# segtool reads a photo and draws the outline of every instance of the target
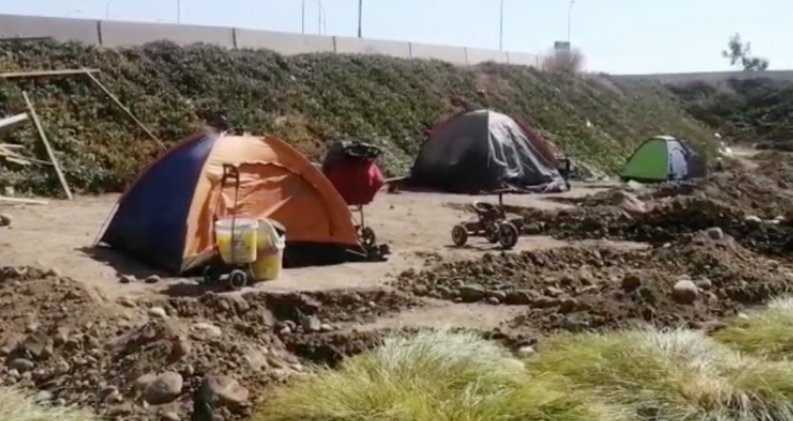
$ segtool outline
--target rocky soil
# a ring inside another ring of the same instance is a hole
[[[608,247],[592,248],[570,247],[519,253],[487,254],[481,260],[447,262],[429,270],[403,272],[395,283],[396,287],[420,296],[428,296],[462,302],[485,301],[494,305],[512,305],[527,306],[527,311],[508,327],[529,327],[544,332],[559,330],[606,329],[621,327],[638,322],[667,327],[691,325],[697,326],[737,312],[749,305],[757,304],[784,291],[793,279],[793,268],[749,251],[719,229],[715,228],[661,247],[627,251]]]
[[[509,211],[523,216],[527,224],[525,235],[541,234],[566,239],[608,239],[631,240],[648,243],[647,249],[624,250],[606,246],[582,248],[577,246],[520,253],[486,254],[481,260],[442,262],[421,271],[409,270],[402,273],[393,285],[412,294],[462,302],[483,301],[496,305],[520,305],[530,309],[505,328],[528,328],[543,332],[562,330],[608,329],[639,323],[666,327],[718,325],[719,319],[788,291],[793,277],[793,222],[789,211],[793,208],[793,195],[788,184],[791,155],[766,153],[758,156],[758,169],[731,168],[729,172],[717,172],[703,179],[649,186],[621,187],[572,201],[573,206],[560,210],[529,209],[512,206]]]
[[[757,170],[736,169],[726,172],[716,172],[703,179],[649,186],[633,191],[629,188],[617,188],[578,200],[573,207],[558,211],[552,211],[512,207],[509,211],[523,216],[527,223],[525,235],[544,234],[567,239],[616,239],[631,240],[661,245],[712,227],[718,227],[745,247],[759,253],[784,258],[793,250],[793,222],[790,212],[793,207],[793,191],[788,183],[791,157],[786,154],[775,153],[759,155]]]
[[[112,419],[139,420],[186,419],[190,413],[207,405],[213,406],[216,419],[230,420],[244,418],[251,404],[267,387],[304,373],[304,362],[334,362],[347,355],[373,346],[377,332],[350,338],[343,332],[362,323],[421,303],[409,295],[383,291],[335,291],[307,294],[290,293],[280,294],[252,293],[235,296],[208,293],[196,298],[168,298],[141,300],[120,299],[117,305],[85,289],[79,282],[60,276],[57,271],[26,267],[2,267],[0,271],[0,344],[5,363],[0,366],[0,384],[19,386],[37,391],[40,398],[59,404],[77,404],[92,407]]]
[[[760,154],[758,169],[715,173],[702,180],[641,187],[615,189],[580,200],[566,209],[551,211],[511,207],[510,211],[525,216],[528,234],[549,234],[564,238],[630,239],[647,242],[647,247],[630,250],[607,246],[576,246],[517,253],[486,253],[474,260],[451,260],[440,253],[426,253],[426,265],[420,270],[406,270],[392,280],[390,288],[281,293],[259,291],[227,294],[207,292],[194,296],[163,296],[113,301],[52,269],[29,267],[0,267],[0,352],[0,385],[23,387],[56,404],[86,405],[114,420],[188,420],[193,413],[211,410],[217,420],[239,420],[247,418],[252,404],[264,396],[269,387],[304,376],[314,363],[335,365],[349,355],[377,346],[384,331],[377,328],[376,320],[439,300],[515,307],[517,316],[483,335],[523,351],[549,333],[564,331],[603,330],[639,325],[719,329],[721,320],[788,291],[793,278],[793,223],[788,212],[793,204],[787,170],[793,161],[789,156]]]

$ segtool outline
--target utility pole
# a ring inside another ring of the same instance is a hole
[[[504,0],[500,0],[500,8],[499,29],[499,50],[503,50],[503,40],[504,18]]]
[[[321,1],[322,0],[317,0],[317,8],[318,8],[317,12],[318,16],[317,15],[318,22],[317,20],[318,28],[318,35],[322,35],[323,17],[324,15],[325,17],[324,7]]]
[[[570,0],[568,10],[568,18],[567,39],[569,46],[571,43],[571,29],[572,15],[573,5],[575,4],[575,0]]]
[[[358,38],[362,38],[362,12],[363,0],[359,0],[358,5],[358,35],[357,33]]]
[[[106,12],[105,16],[106,15],[105,19],[108,20],[109,20],[110,16],[110,6],[114,0],[107,0],[105,10]]]
[[[326,15],[324,7],[321,0],[313,0],[317,5],[317,12],[318,35],[322,35],[322,29],[326,21]],[[302,0],[301,31],[305,35],[306,13],[306,0]]]

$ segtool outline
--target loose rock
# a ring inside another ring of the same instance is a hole
[[[689,280],[681,280],[674,285],[673,292],[673,298],[677,303],[682,304],[692,304],[698,298],[699,292],[697,287],[695,283]]]
[[[165,372],[159,376],[145,387],[144,394],[144,398],[148,403],[156,405],[168,403],[176,399],[181,393],[183,385],[183,379],[180,374],[173,372]]]
[[[16,358],[9,363],[8,366],[10,369],[15,370],[20,373],[24,373],[30,371],[35,367],[35,363],[27,359],[21,358]]]
[[[724,238],[724,234],[721,228],[718,227],[709,228],[706,232],[709,238],[715,240],[721,240]]]
[[[485,288],[480,285],[474,284],[468,284],[460,287],[459,290],[459,294],[464,302],[473,302],[482,300],[485,296],[486,292]]]
[[[304,332],[309,333],[313,332],[317,332],[321,330],[321,322],[316,316],[310,315],[303,318],[302,323],[302,327]]]
[[[158,275],[151,275],[145,278],[145,283],[150,284],[158,283],[162,280],[161,279]]]
[[[639,276],[635,273],[631,273],[626,275],[622,280],[622,288],[627,292],[631,292],[637,289],[641,286],[641,280]]]
[[[168,317],[167,312],[161,307],[153,307],[148,310],[148,312],[149,316],[162,319],[167,319]]]
[[[249,391],[238,383],[240,382],[229,376],[222,376],[212,375],[205,378],[205,386],[207,389],[221,405],[237,407],[247,404],[249,397]]]

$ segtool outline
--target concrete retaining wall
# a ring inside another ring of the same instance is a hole
[[[173,25],[154,23],[139,23],[115,21],[99,22],[99,34],[102,46],[111,47],[122,47],[133,46],[161,40],[169,40],[181,45],[187,45],[197,43],[204,43],[213,44],[228,48],[235,48],[234,32],[228,28],[190,25]],[[0,19],[0,32],[3,27],[2,19]]]
[[[452,47],[414,43],[346,37],[334,37],[219,27],[114,21],[20,16],[0,14],[0,38],[33,37],[49,37],[61,41],[78,41],[86,44],[113,47],[133,46],[161,40],[169,40],[181,45],[196,43],[207,43],[229,48],[269,49],[282,54],[289,55],[317,52],[333,52],[343,54],[379,54],[409,59],[435,59],[458,65],[473,65],[488,61],[534,66],[539,62],[538,57],[531,54],[459,47]]]
[[[525,53],[482,49],[343,37],[334,37],[219,27],[114,21],[5,15],[0,14],[0,38],[33,37],[49,37],[62,41],[77,41],[85,44],[112,47],[139,45],[158,40],[170,40],[179,44],[206,43],[232,48],[268,49],[287,55],[322,52],[361,54],[380,54],[403,58],[424,59],[435,59],[458,65],[473,65],[489,61],[536,67],[540,66],[541,56]],[[619,75],[625,78],[654,80],[666,83],[683,83],[693,81],[715,82],[735,78],[753,78],[754,74],[742,72],[712,72],[706,73],[655,74],[641,75]],[[763,77],[793,81],[793,71],[763,71]]]
[[[287,55],[303,54],[317,52],[335,52],[335,42],[333,37],[326,37],[315,35],[304,35],[278,32],[250,30],[244,29],[235,29],[230,32],[236,33],[236,48],[260,49],[261,48],[272,50]]]
[[[95,20],[37,17],[27,17],[8,15],[0,15],[0,38],[27,37],[52,37],[62,41],[78,41],[86,44],[95,45],[100,45],[100,22]]]
[[[759,76],[777,80],[793,80],[793,71],[789,70],[771,70],[759,73],[738,71],[726,72],[681,73],[654,74],[646,75],[621,75],[618,77],[633,79],[647,79],[669,84],[682,84],[695,81],[708,82],[716,82],[725,81],[731,79],[753,79]]]

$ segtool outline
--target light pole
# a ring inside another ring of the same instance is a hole
[[[567,38],[568,44],[571,44],[571,29],[572,15],[573,5],[575,4],[575,0],[570,0],[568,10],[568,24],[567,33],[568,31]]]
[[[323,4],[320,0],[317,0],[318,10],[318,32],[320,35],[327,34],[326,23],[327,25],[327,16],[326,11]]]
[[[115,0],[108,0],[106,3],[105,12],[106,10],[106,19],[109,19],[110,17],[110,6],[113,2]]]
[[[362,12],[363,0],[359,0],[358,5],[358,30],[357,34],[358,38],[362,38]]]
[[[302,0],[301,22],[301,33],[305,35],[305,22],[306,4],[306,0]]]
[[[326,14],[324,6],[320,0],[312,0],[317,4],[318,22],[318,34],[321,35],[322,33],[323,23],[327,22],[326,21]],[[306,0],[302,0],[302,8],[301,31],[305,35],[305,13],[306,11],[305,6]]]
[[[504,0],[500,0],[500,4],[499,29],[499,50],[503,50],[503,40],[504,18]]]
[[[177,23],[181,23],[181,0],[177,0],[176,2],[177,8]]]

